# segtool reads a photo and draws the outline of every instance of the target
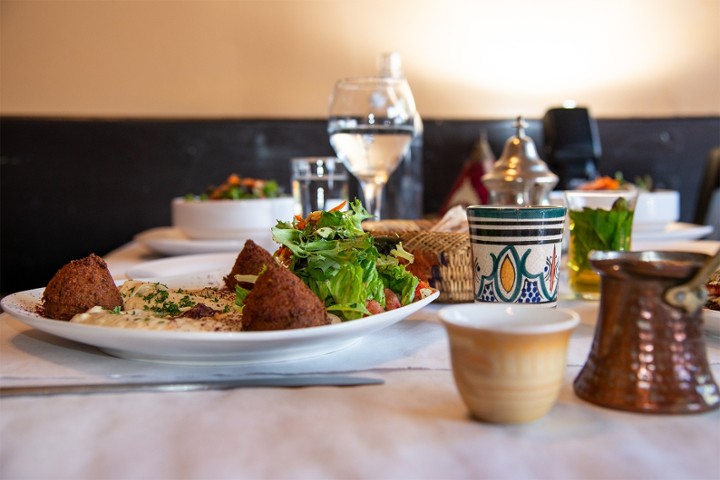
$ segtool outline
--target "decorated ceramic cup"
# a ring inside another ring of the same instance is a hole
[[[467,210],[472,255],[474,282],[474,297],[476,302],[495,303],[513,303],[534,304],[552,307],[557,305],[557,300],[562,242],[567,209],[562,206],[469,206]]]

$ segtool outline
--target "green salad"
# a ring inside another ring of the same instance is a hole
[[[199,195],[190,193],[185,195],[185,199],[189,201],[195,200],[199,201],[214,200],[239,200],[269,198],[276,198],[282,196],[283,192],[275,180],[269,180],[246,177],[241,177],[233,173],[219,186],[209,186],[206,191]]]
[[[272,231],[274,240],[282,245],[275,255],[293,272],[325,303],[327,310],[345,320],[351,320],[363,317],[372,313],[367,306],[376,301],[383,309],[390,306],[386,304],[386,288],[394,292],[403,306],[413,302],[417,295],[425,296],[431,292],[430,288],[405,268],[404,263],[412,262],[413,256],[402,248],[402,244],[398,244],[386,253],[380,252],[372,236],[362,229],[361,222],[371,217],[357,198],[346,211],[333,210],[313,212],[304,219],[298,216],[290,222],[279,221]]]

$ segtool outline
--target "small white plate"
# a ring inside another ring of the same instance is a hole
[[[256,231],[248,232],[247,238],[242,238],[231,240],[193,240],[184,235],[179,229],[171,227],[157,227],[135,235],[134,240],[158,253],[166,255],[180,255],[209,253],[232,252],[240,253],[246,240],[251,239],[268,251],[273,252],[279,247],[272,239],[272,233],[269,229],[266,233],[260,233]]]
[[[668,224],[663,231],[647,232],[639,232],[633,231],[632,238],[632,242],[633,250],[646,250],[654,248],[658,245],[676,241],[699,239],[713,232],[713,227],[709,225],[697,225],[680,222]]]
[[[145,279],[155,277],[171,277],[182,275],[192,274],[209,271],[224,271],[227,275],[232,269],[238,253],[218,253],[212,254],[183,255],[144,262],[130,268],[125,274],[132,279]]]
[[[657,250],[662,251],[691,252],[701,253],[712,256],[720,250],[720,241],[714,240],[691,240],[689,241],[674,241],[657,245]]]
[[[634,236],[641,235],[657,235],[661,234],[666,231],[667,228],[675,222],[659,222],[655,223],[647,222],[642,223],[634,223],[632,228],[632,232]]]
[[[39,288],[10,295],[2,299],[1,305],[5,311],[22,322],[38,330],[60,337],[93,346],[113,356],[129,359],[160,363],[206,365],[246,364],[291,361],[325,355],[352,346],[371,333],[397,323],[438,298],[439,291],[422,300],[397,309],[352,321],[316,327],[276,331],[246,332],[189,332],[136,330],[79,324],[42,317],[37,311],[45,288]],[[219,282],[218,278],[210,279],[207,274],[155,279],[173,288],[195,288]]]
[[[710,334],[716,336],[720,336],[720,311],[711,310],[706,308],[703,311],[703,321],[705,330]]]

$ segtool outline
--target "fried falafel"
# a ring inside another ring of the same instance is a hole
[[[325,325],[329,323],[328,317],[323,303],[301,279],[284,267],[269,268],[258,277],[254,287],[247,296],[243,310],[244,322],[247,329],[252,331],[293,329]]]
[[[45,289],[42,298],[42,305],[45,315],[50,318],[61,320],[69,320],[75,315],[86,311],[95,306],[100,306],[107,309],[123,306],[123,299],[112,277],[104,260],[95,254],[90,254],[89,256],[81,259],[74,260],[62,267],[52,278]]]
[[[249,239],[245,243],[243,248],[237,257],[233,267],[228,275],[223,278],[225,285],[233,292],[238,285],[249,290],[253,288],[253,283],[240,282],[234,277],[237,275],[259,275],[262,271],[279,265],[271,253],[256,244],[253,240]]]

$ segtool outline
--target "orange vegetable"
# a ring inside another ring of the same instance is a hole
[[[273,254],[283,265],[288,266],[290,262],[292,256],[292,252],[288,247],[283,245],[284,246],[279,247],[277,251]]]
[[[305,226],[305,221],[302,216],[298,214],[294,216],[295,220],[297,221],[297,225],[296,226],[298,230],[304,230]]]
[[[347,203],[347,201],[342,201],[341,203],[329,210],[330,212],[339,211],[343,208],[344,208]]]
[[[317,223],[320,219],[322,211],[318,210],[319,211],[314,211],[309,214],[304,218],[300,215],[295,215],[294,217],[296,221],[296,228],[303,231],[308,224],[312,225]],[[331,212],[338,211],[345,207],[347,201],[344,201],[339,204],[328,211]]]
[[[616,179],[606,176],[602,176],[590,182],[584,184],[579,187],[580,190],[618,190],[620,187],[620,182]]]

